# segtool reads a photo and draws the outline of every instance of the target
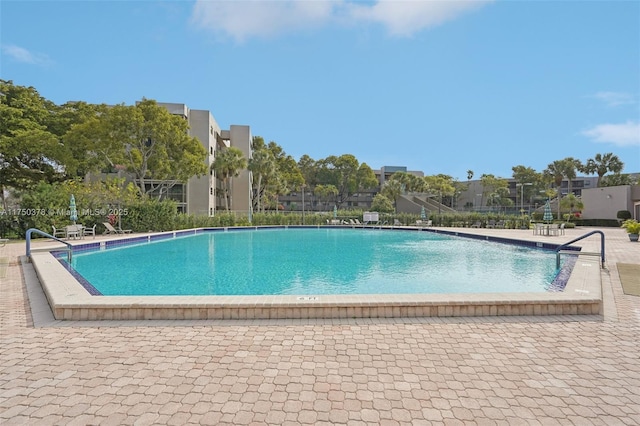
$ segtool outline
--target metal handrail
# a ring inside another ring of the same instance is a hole
[[[560,251],[564,248],[568,247],[571,244],[578,241],[590,236],[594,234],[600,234],[601,238],[601,250],[600,254],[601,260],[601,268],[605,269],[605,236],[603,232],[598,230],[595,230],[581,236],[572,240],[561,245],[556,248],[556,267],[559,268],[560,266]]]
[[[35,228],[29,228],[26,233],[26,255],[28,259],[31,254],[31,234],[34,233],[50,238],[66,245],[67,247],[67,259],[69,263],[71,263],[72,257],[72,245],[67,242],[60,239],[45,232]]]

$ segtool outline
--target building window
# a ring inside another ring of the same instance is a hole
[[[213,195],[213,189],[214,188],[210,187],[210,195]]]

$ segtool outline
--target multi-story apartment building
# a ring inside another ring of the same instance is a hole
[[[241,125],[231,125],[229,130],[222,130],[212,115],[209,110],[202,110],[190,109],[187,105],[179,103],[165,103],[159,102],[158,105],[164,107],[173,114],[180,116],[189,122],[189,136],[196,137],[207,151],[206,165],[209,169],[213,163],[217,153],[222,149],[233,146],[239,148],[247,159],[251,158],[251,132],[249,126]],[[210,171],[207,175],[199,177],[194,176],[184,184],[179,184],[173,187],[170,193],[170,197],[179,203],[179,210],[185,213],[211,216],[225,207],[221,180],[216,178],[214,171]],[[232,180],[230,209],[237,212],[249,212],[251,204],[251,173],[247,170],[243,170],[240,175]]]

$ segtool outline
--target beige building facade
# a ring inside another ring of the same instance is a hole
[[[251,134],[250,127],[245,125],[231,125],[229,130],[222,130],[209,110],[190,109],[187,105],[180,103],[167,103],[159,102],[158,105],[164,107],[171,113],[187,120],[189,127],[189,136],[198,138],[202,145],[207,151],[206,163],[208,170],[215,160],[217,153],[221,150],[232,146],[240,149],[247,160],[251,158]],[[194,176],[173,191],[171,198],[178,202],[179,210],[188,214],[212,216],[225,209],[222,182],[216,177],[215,172],[210,170],[208,174],[200,177]],[[247,170],[243,170],[239,176],[232,179],[232,192],[230,209],[235,212],[249,214],[251,203],[251,173]]]
[[[617,211],[626,210],[631,212],[632,217],[640,221],[640,185],[624,185],[618,186],[595,188],[583,190],[581,198],[585,208],[582,215],[583,219],[617,219]]]

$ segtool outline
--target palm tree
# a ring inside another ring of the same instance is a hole
[[[568,221],[573,215],[574,210],[582,211],[584,209],[584,205],[581,199],[570,193],[565,197],[563,198],[561,203],[563,210],[569,210]]]
[[[422,191],[422,182],[421,178],[415,175],[409,173],[403,172],[395,172],[389,179],[400,183],[402,188],[402,193],[413,192],[418,192]]]
[[[563,165],[562,168],[564,177],[566,177],[568,181],[568,194],[572,194],[572,182],[577,176],[577,171],[583,169],[583,166],[580,160],[575,159],[572,157],[568,157],[561,161]]]
[[[390,179],[384,183],[381,193],[391,200],[392,200],[394,204],[394,208],[398,209],[397,208],[397,199],[404,191],[403,184],[398,180],[394,179]]]
[[[588,174],[597,174],[598,178],[597,187],[601,186],[602,177],[608,172],[619,174],[624,167],[624,163],[617,156],[612,153],[607,153],[603,155],[598,153],[593,159],[588,159],[581,171]]]
[[[256,192],[255,194],[256,200],[255,204],[257,212],[261,212],[261,208],[264,189],[262,185],[264,181],[275,175],[277,171],[277,166],[272,153],[268,149],[262,148],[253,152],[253,156],[248,162],[248,169],[252,172],[254,180],[256,183]]]
[[[564,165],[562,160],[557,160],[549,164],[543,173],[548,176],[552,179],[556,187],[557,192],[558,210],[558,218],[560,218],[560,208],[561,188],[562,182],[564,178]]]
[[[230,209],[231,187],[231,181],[232,177],[237,177],[241,171],[247,167],[247,161],[240,149],[236,147],[229,147],[218,153],[214,161],[211,165],[210,170],[215,172],[217,177],[222,179],[225,199],[225,206],[228,213]]]

